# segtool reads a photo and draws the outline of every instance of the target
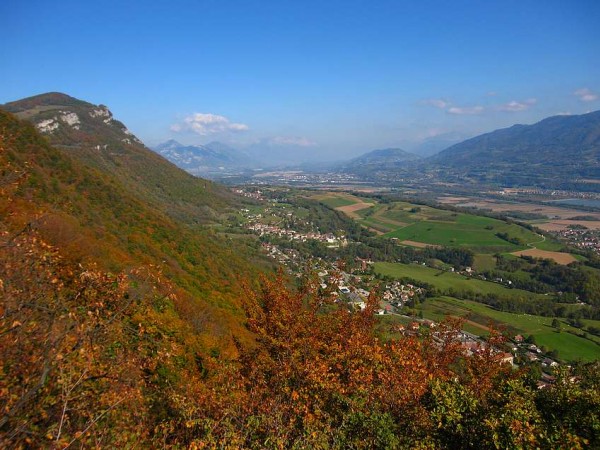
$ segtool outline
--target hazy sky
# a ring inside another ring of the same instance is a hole
[[[579,0],[363,1],[285,1],[69,1],[6,0],[0,3],[0,103],[50,91],[59,91],[96,104],[103,103],[138,136],[151,145],[172,137],[184,143],[205,143],[215,139],[241,147],[255,143],[328,159],[355,155],[367,150],[388,146],[407,146],[431,136],[452,132],[471,135],[518,123],[531,123],[557,113],[580,113],[600,109],[600,0]]]

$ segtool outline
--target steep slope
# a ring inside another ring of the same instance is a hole
[[[146,202],[172,217],[184,220],[189,223],[205,223],[213,220],[234,201],[234,197],[224,188],[209,181],[196,178],[180,170],[174,165],[147,148],[120,122],[114,119],[109,109],[103,105],[94,105],[60,93],[48,93],[1,105],[1,108],[33,123],[39,131],[48,138],[50,143],[66,151],[86,165],[114,175],[124,183],[133,192]]]
[[[558,116],[550,117],[532,125],[518,125],[481,135],[452,146],[431,158],[429,162],[432,167],[439,169],[441,176],[461,178],[505,184],[537,185],[556,187],[570,183],[579,178],[600,179],[600,111],[576,116]]]
[[[185,394],[191,383],[198,388],[209,360],[219,357],[225,360],[236,357],[239,346],[254,341],[244,325],[245,317],[241,304],[247,290],[242,284],[252,285],[258,271],[249,262],[254,253],[251,247],[219,237],[216,233],[183,223],[152,207],[117,176],[83,164],[70,150],[56,149],[29,124],[0,109],[0,293],[0,414],[0,448],[65,448],[76,442],[81,447],[126,448],[147,440],[150,434],[168,436],[169,430],[159,431],[164,418],[170,415],[168,402]]]
[[[257,164],[248,155],[224,144],[219,142],[214,142],[204,145],[192,145],[186,146],[174,140],[170,140],[153,147],[155,151],[179,167],[194,175],[211,177],[212,175],[222,173],[233,170],[251,167]]]
[[[245,275],[251,280],[257,273],[248,263],[254,251],[243,243],[231,243],[207,228],[192,227],[147,204],[144,195],[132,190],[119,176],[86,166],[72,156],[73,151],[53,148],[30,126],[18,120],[8,113],[0,111],[0,129],[2,133],[2,184],[7,187],[19,181],[19,187],[10,195],[4,195],[1,211],[6,234],[19,233],[23,230],[34,230],[50,244],[58,248],[73,264],[93,264],[104,270],[115,272],[143,266],[159,268],[174,285],[178,295],[177,305],[185,318],[195,323],[198,333],[222,351],[232,350],[232,334],[244,335],[240,305],[243,290],[241,284]]]

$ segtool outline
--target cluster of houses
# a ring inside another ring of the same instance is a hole
[[[269,256],[283,266],[287,268],[290,273],[304,264],[304,260],[301,256],[297,250],[291,249],[285,249],[281,250],[278,246],[266,242],[261,244],[264,251]]]
[[[494,356],[498,363],[514,365],[514,355],[501,349],[494,347],[490,347],[490,345],[478,337],[468,332],[463,331],[452,337],[457,340],[465,356],[473,356],[491,352]],[[446,337],[447,332],[438,330],[438,324],[432,320],[422,319],[415,319],[407,325],[397,325],[394,330],[401,333],[406,336],[419,336],[424,330],[428,330],[436,343],[441,347]]]
[[[580,229],[567,229],[555,232],[558,237],[562,239],[567,240],[570,244],[582,249],[591,250],[600,255],[600,230]]]
[[[249,223],[246,228],[261,236],[268,235],[274,235],[280,237],[286,237],[291,240],[298,240],[304,242],[308,240],[316,240],[327,244],[328,247],[335,248],[347,245],[348,242],[345,237],[337,237],[330,233],[322,234],[318,232],[302,232],[286,228],[282,228],[276,225],[265,224],[261,223]]]
[[[560,199],[571,199],[575,198],[596,200],[600,199],[600,195],[598,193],[590,192],[575,191],[551,189],[535,188],[506,188],[499,191],[491,191],[488,193],[505,196],[539,196],[546,197],[548,196]]]
[[[247,182],[256,185],[280,185],[301,185],[314,186],[318,185],[331,186],[339,185],[343,186],[349,183],[356,184],[357,177],[351,174],[336,172],[312,173],[294,170],[284,170],[280,171],[258,172]]]
[[[249,190],[237,188],[232,188],[232,192],[238,195],[248,198],[250,198],[261,201],[265,200],[261,191],[259,190]]]
[[[390,303],[394,306],[400,307],[413,298],[416,294],[422,294],[426,291],[423,288],[415,286],[409,283],[405,285],[398,281],[394,281],[386,285],[382,294],[382,298]]]
[[[294,217],[294,213],[283,208],[280,209],[268,207],[264,209],[263,213],[251,214],[249,209],[245,208],[240,211],[245,217],[247,221],[245,228],[261,236],[269,235],[305,242],[308,240],[314,240],[322,242],[331,248],[336,248],[345,246],[349,243],[345,236],[337,236],[331,233],[321,233],[314,230],[314,226],[310,223],[297,217]],[[260,190],[248,192],[241,189],[237,189],[233,191],[248,196],[263,196]],[[299,231],[293,228],[290,224],[294,225],[298,228],[309,229],[313,231]]]

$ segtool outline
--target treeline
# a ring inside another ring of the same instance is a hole
[[[460,269],[473,265],[474,254],[469,250],[458,248],[437,248],[429,247],[422,249],[400,246],[388,240],[366,237],[360,242],[350,242],[345,247],[329,248],[324,243],[314,240],[301,241],[267,235],[261,237],[262,240],[275,244],[282,248],[295,249],[303,255],[309,255],[325,259],[329,261],[343,260],[350,262],[358,258],[376,261],[410,263],[415,261],[421,263],[428,263],[436,259]]]
[[[355,241],[361,241],[365,238],[376,235],[348,217],[343,213],[331,208],[320,202],[313,200],[299,197],[292,200],[295,206],[308,210],[307,220],[313,224],[321,233],[329,233],[338,234],[341,232],[346,235],[348,239]]]
[[[495,235],[499,238],[515,245],[520,246],[524,244],[522,240],[516,237],[511,237],[508,233],[504,232],[497,232]]]
[[[282,245],[300,250],[304,247],[308,247],[307,250],[316,252],[315,256],[332,259],[342,258],[350,260],[357,257],[379,261],[409,263],[413,261],[424,262],[434,259],[440,260],[459,269],[473,265],[474,255],[469,249],[453,248],[427,247],[423,249],[418,249],[411,247],[400,246],[388,239],[377,238],[374,233],[368,230],[341,212],[332,209],[322,203],[307,199],[300,198],[294,201],[295,205],[308,210],[308,219],[318,228],[321,233],[329,233],[338,234],[342,232],[352,243],[345,247],[333,250],[310,242],[305,246],[297,242],[289,243],[277,242]]]
[[[510,259],[496,254],[496,264],[497,270],[483,272],[486,277],[491,278],[505,277],[509,274],[521,271],[529,275],[528,278],[515,276],[510,278],[514,287],[540,293],[561,292],[561,303],[574,303],[579,300],[594,306],[600,306],[600,276],[596,271],[589,268],[584,263],[578,262],[567,265],[561,265],[553,261],[545,259],[537,259],[527,256],[522,256],[518,259]]]

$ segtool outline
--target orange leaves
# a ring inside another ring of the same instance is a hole
[[[366,311],[353,313],[341,306],[325,312],[319,307],[321,300],[310,286],[296,294],[287,290],[281,275],[274,280],[264,281],[260,297],[250,293],[245,305],[247,311],[249,328],[256,333],[262,346],[253,352],[241,356],[241,372],[253,394],[250,399],[253,410],[266,417],[283,416],[288,426],[286,437],[292,439],[299,422],[305,428],[317,421],[325,421],[331,426],[341,423],[349,405],[358,405],[365,401],[378,405],[393,414],[400,414],[406,421],[418,400],[426,391],[430,378],[446,373],[447,367],[439,367],[431,362],[432,355],[425,350],[428,344],[411,338],[385,344],[378,340],[374,334],[373,314],[378,299],[371,297]]]

